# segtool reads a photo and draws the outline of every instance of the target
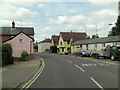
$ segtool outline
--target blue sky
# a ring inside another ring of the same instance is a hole
[[[11,26],[11,22],[14,20],[16,23],[16,27],[34,27],[35,31],[35,40],[39,42],[45,38],[51,38],[51,36],[55,34],[59,35],[60,32],[70,32],[71,30],[74,32],[85,32],[86,29],[87,36],[88,35],[93,36],[91,35],[96,34],[96,24],[97,26],[97,32],[100,37],[106,37],[111,27],[108,24],[112,23],[113,24],[115,23],[118,15],[118,1],[108,0],[109,1],[99,0],[86,0],[86,2],[82,2],[81,0],[78,2],[73,2],[62,0],[62,2],[60,1],[56,2],[54,1],[48,2],[48,0],[45,2],[37,1],[33,1],[25,2],[25,0],[21,1],[13,0],[14,1],[4,0],[6,1],[1,1],[0,8],[2,8],[0,11],[0,16],[1,26]]]

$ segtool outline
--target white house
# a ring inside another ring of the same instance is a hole
[[[45,52],[46,49],[49,49],[50,50],[51,43],[51,39],[46,39],[38,43],[38,52]]]

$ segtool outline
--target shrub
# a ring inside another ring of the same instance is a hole
[[[14,62],[14,60],[12,56],[12,48],[10,44],[6,43],[7,44],[3,44],[2,47],[2,66],[8,65],[9,64],[13,64]]]
[[[23,51],[21,54],[21,61],[25,61],[25,57],[29,55],[28,54],[26,51]]]
[[[35,44],[34,45],[35,52],[38,52],[38,46],[39,45]]]
[[[57,53],[57,46],[51,46],[50,49],[51,52],[53,53]]]
[[[45,49],[45,51],[49,51],[49,49]]]

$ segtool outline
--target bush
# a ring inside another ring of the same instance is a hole
[[[53,53],[57,53],[57,46],[51,46],[50,49],[51,52]]]
[[[29,55],[28,54],[26,51],[23,51],[21,54],[21,61],[25,61],[25,57]]]
[[[12,56],[12,49],[11,45],[7,43],[8,44],[3,44],[2,47],[2,66],[8,65],[9,64],[13,64],[14,62],[14,60]]]
[[[45,49],[45,51],[49,51],[49,49]]]
[[[35,44],[34,45],[35,52],[38,52],[38,46],[39,45]]]

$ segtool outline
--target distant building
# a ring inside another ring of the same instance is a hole
[[[63,54],[67,51],[69,51],[72,43],[76,42],[74,41],[82,40],[86,39],[86,35],[87,37],[86,33],[82,32],[74,32],[70,31],[72,32],[60,32],[59,45],[57,45],[57,48],[59,48],[58,53]]]
[[[46,39],[38,43],[38,52],[45,52],[46,49],[49,49],[50,50],[51,43],[51,39]]]
[[[13,21],[12,23],[12,27],[0,27],[0,38],[2,41],[3,42],[15,36],[17,36],[15,35],[21,32],[21,31],[28,35],[29,36],[33,38],[34,38],[34,28],[32,27],[15,27],[15,22]]]

